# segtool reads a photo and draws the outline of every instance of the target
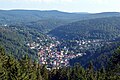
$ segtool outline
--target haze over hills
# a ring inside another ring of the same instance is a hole
[[[6,24],[15,24],[19,25],[17,24],[27,25],[29,24],[33,27],[37,27],[35,26],[39,27],[36,29],[40,29],[42,32],[46,32],[51,30],[61,25],[64,25],[72,22],[88,19],[100,18],[107,17],[120,16],[120,13],[114,12],[100,13],[94,14],[86,13],[88,14],[84,13],[73,13],[63,12],[55,10],[46,11],[32,10],[0,10],[0,23],[4,24],[8,23]],[[44,26],[44,21],[47,24],[45,25]],[[32,24],[30,23],[34,22],[34,24]],[[39,22],[40,21],[42,22]]]

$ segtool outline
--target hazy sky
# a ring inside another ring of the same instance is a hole
[[[23,9],[38,10],[58,10],[68,12],[88,12],[92,13],[105,12],[111,12],[115,11],[116,12],[120,12],[120,0],[0,0],[0,9]]]

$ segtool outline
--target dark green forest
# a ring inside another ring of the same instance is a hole
[[[73,39],[107,39],[107,40],[116,38],[120,36],[119,33],[120,35],[120,27],[119,29],[120,23],[119,25],[120,21],[120,17],[111,17],[107,18],[104,18],[84,20],[76,22],[71,23],[66,25],[61,26],[55,29],[54,29],[48,33],[59,38],[60,39],[68,39],[66,40]]]
[[[119,80],[120,78],[120,48],[117,49],[114,53],[110,59],[110,60],[107,67],[105,69],[104,65],[101,69],[95,70],[94,71],[94,66],[92,62],[91,61],[86,69],[85,69],[79,64],[76,63],[73,67],[64,67],[59,69],[47,70],[45,65],[40,65],[40,64],[36,62],[31,60],[31,58],[26,55],[21,59],[16,59],[11,55],[6,55],[4,48],[0,47],[0,79],[3,80]]]
[[[36,41],[36,37],[38,37],[42,40],[46,39],[51,40],[47,37],[48,36],[44,34],[40,31],[36,29],[31,28],[26,26],[20,25],[21,26],[17,25],[2,26],[1,24],[0,29],[0,45],[4,46],[7,54],[11,54],[15,56],[16,58],[20,58],[23,56],[21,55],[27,54],[33,58],[31,59],[37,59],[37,51],[35,50],[30,49],[26,44],[29,42],[31,42]]]
[[[110,58],[111,60],[111,57],[114,53],[117,48],[119,47],[120,43],[120,42],[114,42],[110,44],[107,44],[99,48],[96,49],[98,50],[88,50],[86,51],[87,53],[88,54],[81,57],[78,57],[70,60],[70,65],[73,65],[74,67],[74,63],[79,63],[85,68],[88,66],[90,61],[92,61],[93,65],[94,65],[94,69],[98,69],[102,67],[102,66],[107,67],[107,63],[108,65]]]

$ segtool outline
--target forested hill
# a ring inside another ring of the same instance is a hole
[[[73,22],[82,20],[91,19],[100,18],[107,17],[120,16],[120,13],[116,12],[112,12],[98,13],[93,14],[87,13],[88,14],[84,13],[73,13],[63,12],[55,10],[44,11],[34,10],[0,10],[0,24],[17,25],[21,25],[21,24],[26,26],[26,25],[34,28],[34,27],[38,29],[43,32],[47,32],[50,31],[55,28],[59,26],[67,24]]]
[[[6,26],[8,25],[4,26],[5,25],[0,25],[0,46],[1,44],[4,48],[5,46],[6,54],[7,52],[10,56],[10,53],[14,53],[12,54],[15,58],[19,58],[18,59],[27,54],[29,57],[30,55],[32,59],[36,59],[38,58],[37,53],[37,51],[35,50],[30,49],[27,45],[27,43],[31,43],[37,40],[37,37],[39,37],[41,41],[42,40],[48,39],[46,40],[51,41],[47,36],[47,35],[41,33],[41,31],[25,26],[13,25]]]
[[[65,20],[51,19],[44,19],[46,20],[41,20],[29,22],[24,24],[24,25],[33,29],[36,29],[44,33],[46,33],[58,27],[59,26],[61,26],[67,24],[71,22],[71,20]]]
[[[3,20],[11,21],[9,20],[14,21],[18,21],[22,22],[26,21],[24,22],[35,21],[45,19],[57,19],[68,20],[72,19],[70,20],[81,20],[91,18],[98,18],[107,17],[120,16],[120,13],[118,12],[111,12],[97,13],[92,13],[94,14],[90,13],[85,14],[87,13],[71,13],[65,12],[54,10],[43,11],[37,10],[0,10],[0,19]]]
[[[36,18],[44,19],[43,18],[45,19],[46,18],[55,18],[66,19],[70,18],[69,19],[73,18],[73,19],[78,17],[79,15],[79,17],[84,16],[89,14],[78,13],[80,14],[75,13],[71,13],[65,12],[54,10],[42,10],[44,11],[36,10],[0,10],[2,16],[2,14],[5,13],[3,16],[6,15],[10,16],[14,15],[20,18],[21,17],[16,15],[19,15],[28,17],[33,16]]]
[[[116,50],[120,45],[120,44],[119,40],[118,42],[114,42],[109,44],[107,44],[101,47],[96,49],[95,51],[91,50],[86,51],[87,55],[81,56],[83,57],[78,57],[70,60],[70,63],[73,67],[74,63],[80,63],[84,68],[88,66],[90,61],[92,61],[95,69],[98,69],[104,66],[105,68],[107,66],[111,56],[113,55]]]
[[[7,22],[11,21],[12,22],[13,21],[18,22],[16,21],[21,22],[28,22],[41,20],[52,19],[68,20],[75,20],[80,18],[82,19],[84,19],[82,18],[86,16],[90,14],[82,14],[78,13],[80,14],[72,13],[63,12],[55,10],[46,11],[32,10],[1,10],[0,13],[0,20],[3,21],[7,21]]]
[[[120,36],[120,17],[111,17],[107,18],[102,18],[92,19],[79,21],[71,23],[67,25],[61,26],[51,31],[49,34],[51,34],[58,37],[58,38],[63,39],[71,39],[75,38],[75,39],[77,38],[82,39],[86,38],[84,39],[112,39],[116,38]]]
[[[55,10],[46,11],[32,10],[0,10],[0,24],[16,25],[20,25],[20,26],[22,25],[27,26],[38,29],[43,32],[45,32],[55,28],[58,26],[70,23],[71,22],[76,21],[82,19],[84,19],[84,17],[90,14],[82,14],[78,13],[80,14],[72,13],[62,12]]]

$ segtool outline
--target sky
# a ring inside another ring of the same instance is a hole
[[[107,12],[120,12],[120,0],[0,0],[0,9],[4,10],[19,9],[35,10],[57,10],[67,12],[87,12],[92,13]]]

